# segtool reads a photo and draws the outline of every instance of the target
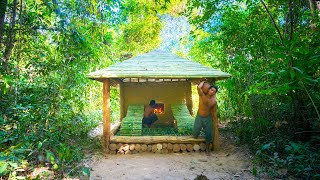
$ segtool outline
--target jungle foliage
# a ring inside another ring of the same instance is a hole
[[[85,154],[101,148],[101,142],[87,137],[88,131],[97,126],[101,121],[101,84],[86,78],[88,73],[102,68],[156,48],[161,44],[160,32],[165,24],[161,20],[161,15],[169,15],[173,17],[186,16],[191,24],[192,28],[190,35],[180,39],[186,49],[180,51],[189,53],[183,55],[201,63],[232,74],[232,78],[218,83],[222,92],[218,94],[220,120],[229,121],[229,127],[239,139],[239,143],[248,145],[256,155],[256,165],[252,170],[255,175],[261,176],[262,172],[268,172],[269,176],[284,178],[292,176],[298,178],[309,179],[320,176],[319,148],[320,144],[319,132],[320,124],[319,108],[320,104],[320,35],[319,12],[320,6],[316,1],[286,0],[274,1],[270,0],[250,1],[236,0],[230,1],[208,0],[204,1],[192,0],[188,1],[168,0],[108,0],[104,1],[98,0],[51,0],[0,0],[0,64],[0,176],[6,178],[25,178],[37,167],[49,167],[57,178],[83,175],[90,175],[89,169],[77,164],[85,158]],[[111,88],[111,105],[112,121],[119,118],[119,102],[117,88]]]
[[[319,15],[320,6],[314,1],[287,0],[275,1],[264,0],[256,1],[220,1],[216,0],[202,1],[193,0],[189,3],[187,13],[191,23],[195,26],[193,44],[190,53],[195,59],[232,74],[232,79],[219,83],[225,92],[219,95],[221,99],[220,117],[230,119],[230,127],[239,138],[239,144],[247,143],[252,150],[256,152],[257,162],[269,175],[279,178],[291,176],[307,179],[320,176],[320,166],[319,157],[320,135],[319,131],[320,121],[319,109],[320,101],[320,38]],[[255,169],[254,173],[259,175],[260,169]],[[285,169],[287,173],[280,173],[279,169]]]

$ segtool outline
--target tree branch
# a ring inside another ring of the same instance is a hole
[[[282,45],[284,46],[283,38],[278,27],[275,22],[266,5],[263,0],[260,0],[260,1],[263,5],[267,12],[271,20],[279,35],[280,39]]]

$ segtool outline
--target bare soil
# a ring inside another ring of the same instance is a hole
[[[113,155],[109,154],[101,155],[97,155],[92,158],[88,164],[88,166],[91,170],[90,180],[120,180],[124,179],[135,180],[152,180],[156,179],[163,180],[191,180],[196,179],[201,180],[210,179],[254,179],[254,176],[250,173],[251,169],[251,156],[245,149],[234,146],[230,140],[220,136],[220,140],[221,146],[220,151],[212,152],[210,156],[207,156],[204,152],[184,153],[171,153],[167,154],[149,153],[143,153],[120,155]]]

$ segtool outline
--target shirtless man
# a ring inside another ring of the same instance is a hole
[[[216,98],[216,92],[218,91],[218,87],[216,86],[212,86],[207,82],[203,81],[202,80],[197,87],[199,98],[199,106],[197,114],[195,119],[193,131],[193,136],[197,138],[199,136],[201,128],[203,128],[205,132],[206,150],[207,155],[210,155],[209,144],[212,143],[213,131],[212,127],[213,120],[212,122],[212,117],[215,113],[215,106],[217,105]]]
[[[144,114],[142,122],[144,128],[145,127],[153,127],[154,122],[158,120],[158,118],[154,112],[154,108],[156,104],[155,101],[156,100],[151,100],[148,106],[145,106],[144,110]]]

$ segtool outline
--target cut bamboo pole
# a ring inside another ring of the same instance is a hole
[[[105,79],[103,82],[103,143],[105,152],[109,152],[110,136],[110,79]]]

